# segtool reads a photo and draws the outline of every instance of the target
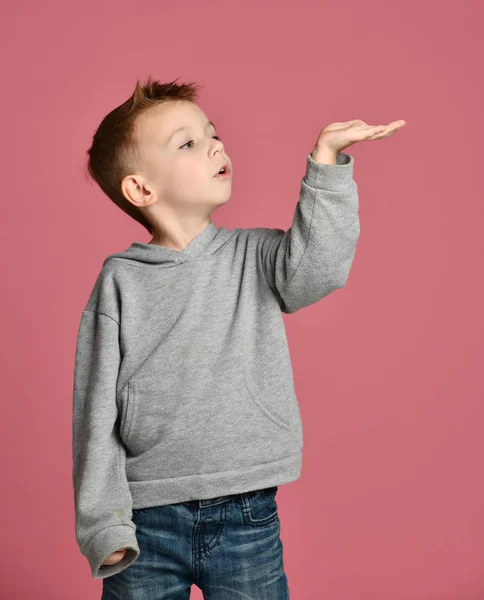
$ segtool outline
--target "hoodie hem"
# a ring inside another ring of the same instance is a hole
[[[132,509],[138,509],[190,501],[246,492],[254,490],[286,484],[296,480],[300,477],[302,464],[302,447],[297,453],[276,461],[256,465],[250,468],[212,473],[190,475],[174,478],[137,482],[129,481],[128,483],[133,502]]]

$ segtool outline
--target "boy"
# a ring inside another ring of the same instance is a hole
[[[138,82],[132,96],[102,120],[89,151],[88,172],[112,200],[153,235],[149,243],[133,242],[127,250],[106,257],[81,318],[76,349],[73,400],[73,477],[77,541],[96,579],[103,579],[103,600],[118,598],[188,599],[193,582],[212,600],[290,597],[283,562],[276,494],[279,486],[299,478],[302,458],[302,426],[282,316],[314,303],[346,284],[359,235],[357,186],[353,178],[353,157],[340,151],[356,141],[385,138],[403,125],[404,120],[373,128],[360,121],[333,124],[323,129],[308,160],[291,229],[287,230],[261,228],[228,230],[211,222],[210,214],[230,199],[233,168],[223,143],[201,108],[195,102],[195,84],[162,84],[150,79],[142,88]]]

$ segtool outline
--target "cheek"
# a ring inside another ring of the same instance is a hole
[[[200,186],[210,181],[210,172],[205,160],[205,162],[194,160],[192,160],[183,165],[183,167],[176,171],[176,177],[177,181],[180,185],[191,186]]]
[[[157,169],[154,180],[158,189],[170,192],[178,192],[190,194],[193,190],[200,190],[201,186],[206,186],[211,184],[211,175],[206,159],[202,160],[194,156],[181,155],[172,160],[159,160]]]

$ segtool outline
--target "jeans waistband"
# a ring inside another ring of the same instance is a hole
[[[183,504],[198,506],[201,508],[206,507],[217,505],[231,500],[235,498],[242,497],[243,493],[236,493],[238,494],[233,494],[220,496],[208,499],[191,500],[189,501],[183,502]]]
[[[201,508],[204,507],[208,507],[216,505],[238,498],[244,506],[247,505],[247,498],[253,495],[259,494],[267,489],[273,489],[271,488],[264,488],[260,489],[254,490],[248,492],[244,492],[220,496],[212,498],[207,499],[191,500],[182,503],[185,504],[197,506]],[[275,489],[279,486],[274,486]]]

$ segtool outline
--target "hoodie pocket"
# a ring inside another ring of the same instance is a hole
[[[136,378],[130,380],[123,397],[121,436],[130,452],[129,461],[135,477],[157,478],[178,477],[195,473],[214,472],[243,468],[256,462],[265,463],[293,454],[300,445],[300,438],[292,404],[297,400],[290,394],[282,394],[281,389],[275,390],[274,399],[267,399],[255,382],[241,356],[228,356],[217,359],[183,362],[171,357],[162,364],[152,365],[143,373],[138,370]],[[280,405],[280,411],[290,416],[286,421],[273,411],[270,403]],[[143,460],[136,461],[143,454]],[[271,387],[264,391],[270,393]]]
[[[273,410],[266,404],[260,390],[255,381],[250,374],[245,363],[243,363],[245,384],[254,402],[266,416],[273,420],[276,424],[285,429],[290,430],[294,429],[294,426],[286,420],[275,414]]]

